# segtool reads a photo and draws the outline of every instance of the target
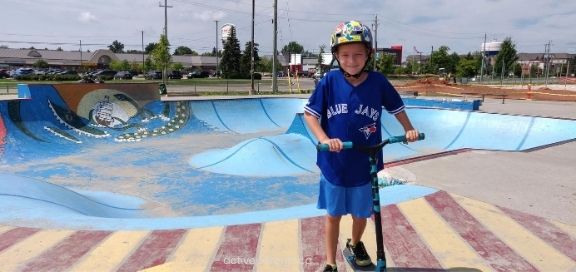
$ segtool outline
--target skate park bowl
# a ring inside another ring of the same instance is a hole
[[[20,99],[0,101],[0,204],[3,208],[0,218],[0,224],[36,227],[57,227],[91,229],[173,229],[261,222],[322,215],[315,207],[319,171],[315,164],[317,141],[305,125],[302,112],[307,99],[288,97],[225,99],[163,99],[158,95],[157,84],[99,84],[19,85]],[[447,109],[435,102],[433,107],[422,107],[422,100],[414,108],[407,98],[407,111],[415,126],[426,135],[426,140],[414,143],[388,145],[384,151],[384,162],[392,163],[404,160],[431,158],[443,153],[469,149],[520,152],[576,139],[576,121],[532,116],[494,114],[475,111]],[[436,190],[415,185],[393,186],[394,196],[383,199],[383,205],[430,194]],[[382,125],[384,137],[402,135],[403,131],[393,116],[383,114]]]

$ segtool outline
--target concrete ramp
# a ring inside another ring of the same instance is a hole
[[[464,149],[475,149],[509,151],[521,151],[576,138],[576,121],[540,117],[493,114],[477,112],[431,109],[409,108],[407,112],[418,129],[427,135],[425,140],[406,145],[401,143],[387,146],[384,150],[384,162],[390,162],[442,152]],[[193,167],[206,171],[233,175],[262,176],[302,175],[310,172],[319,173],[313,159],[316,155],[315,146],[317,141],[305,124],[301,113],[295,115],[293,120],[285,135],[271,136],[246,141],[225,149],[212,150],[193,155],[190,162]],[[384,138],[404,134],[403,130],[393,116],[385,115],[382,119],[382,128],[384,132]]]
[[[308,139],[299,134],[285,134],[271,137],[261,137],[245,141],[238,144],[231,148],[226,149],[212,150],[195,155],[190,159],[190,165],[196,169],[201,170],[224,174],[251,176],[289,176],[303,174],[318,173],[317,167],[315,167],[315,152]]]
[[[229,100],[217,100],[195,101],[190,101],[194,116],[210,127],[220,131],[226,131],[236,133],[252,133],[264,131],[277,130],[288,126],[294,113],[301,112],[306,101],[305,99],[271,98],[273,99],[251,99]]]
[[[144,201],[133,198],[102,192],[91,192],[81,193],[64,187],[34,179],[13,175],[0,173],[0,202],[3,208],[3,217],[12,216],[18,217],[21,212],[25,209],[22,204],[30,205],[36,209],[44,210],[43,207],[59,213],[77,213],[89,217],[118,218],[134,218],[144,216],[140,207]]]
[[[316,201],[318,173],[316,165],[315,139],[303,122],[302,111],[307,99],[291,98],[257,98],[217,100],[162,101],[157,93],[157,84],[94,84],[28,85],[30,98],[10,101],[0,101],[0,175],[2,200],[12,212],[3,214],[0,221],[26,217],[42,220],[38,215],[53,216],[72,213],[109,222],[121,217],[130,219],[144,215],[157,218],[161,225],[167,217],[178,218],[205,216],[210,218],[229,215],[243,223],[240,214],[253,213],[268,215],[270,210],[286,209],[285,220],[302,207],[310,207]],[[387,146],[384,152],[384,162],[390,162],[465,148],[512,151],[523,151],[576,138],[576,122],[572,120],[425,108],[408,108],[408,113],[418,129],[427,134],[426,140],[408,145],[398,144]],[[402,129],[393,116],[383,115],[382,126],[385,137],[403,134]],[[169,225],[174,227],[187,220],[183,219]],[[65,223],[70,217],[60,216]],[[78,224],[92,224],[82,220]]]

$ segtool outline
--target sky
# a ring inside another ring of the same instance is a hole
[[[277,48],[278,52],[291,41],[296,41],[308,51],[318,53],[321,45],[328,48],[331,33],[339,22],[357,19],[371,28],[380,48],[395,45],[403,45],[403,55],[426,54],[442,45],[459,54],[480,51],[485,38],[487,42],[500,41],[510,37],[518,52],[527,53],[544,52],[546,43],[550,42],[550,53],[576,53],[576,1],[562,0],[541,0],[537,1],[515,0],[361,0],[277,0]],[[95,0],[89,1],[67,0],[2,0],[0,14],[2,25],[0,29],[0,45],[12,48],[39,48],[74,50],[90,50],[105,49],[115,40],[124,44],[126,49],[142,50],[142,43],[158,42],[164,27],[165,15],[164,0]],[[168,37],[172,47],[185,46],[199,53],[212,51],[220,34],[216,29],[216,20],[219,28],[228,23],[235,24],[241,48],[251,39],[252,0],[167,0],[167,21]],[[254,36],[261,55],[268,55],[273,53],[273,30],[274,0],[255,0]],[[376,17],[378,24],[375,29]]]

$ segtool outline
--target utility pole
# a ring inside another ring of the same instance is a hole
[[[84,72],[83,71],[83,66],[82,68],[83,60],[82,46],[82,42],[83,41],[79,40],[80,52],[80,71]]]
[[[252,95],[255,90],[254,87],[254,73],[255,51],[254,47],[255,47],[254,31],[255,17],[255,0],[252,0],[252,13],[251,34],[251,66],[250,70],[251,78],[251,88],[248,95]]]
[[[433,72],[431,73],[435,73],[438,71],[433,71],[432,61],[432,57],[434,52],[434,46],[431,46],[431,51],[430,56],[428,60],[428,69],[427,73],[431,71]]]
[[[277,0],[274,0],[273,9],[274,7],[273,32],[273,46],[272,67],[272,71],[273,75],[272,80],[272,93],[274,93],[278,92],[277,83],[277,71],[276,73],[277,51]]]
[[[375,15],[374,32],[374,48],[375,48],[373,53],[374,58],[373,59],[373,69],[375,72],[377,68],[376,63],[377,62],[376,58],[378,50],[378,46],[377,41],[378,41],[377,37],[378,29],[378,19],[377,15]]]
[[[218,43],[219,43],[218,38],[218,20],[215,20],[216,28],[216,38],[215,42],[216,42],[215,46],[216,62],[216,71],[215,73],[216,77],[219,77],[219,59],[218,52],[219,54]]]
[[[485,52],[486,42],[487,36],[485,32],[484,38],[484,42],[482,48],[482,59],[480,75],[480,81],[484,80],[483,79],[484,72],[485,66]]]
[[[550,53],[551,41],[548,41],[547,45],[546,43],[545,46],[545,53],[544,57],[545,61],[545,86],[549,85],[548,84],[548,80],[550,65],[550,59],[551,61]]]
[[[168,6],[167,4],[167,0],[164,0],[164,4],[163,6],[160,2],[159,5],[159,7],[163,7],[164,9],[164,17],[165,15],[164,22],[164,35],[166,39],[167,43],[168,42],[168,38],[167,21],[167,16],[168,18],[167,12],[167,8],[172,8],[172,6]],[[162,76],[163,83],[166,84],[167,80],[167,64],[164,64]]]
[[[569,74],[570,61],[568,58],[567,63],[567,67],[565,76],[564,80],[565,78],[565,90],[567,86],[567,82]]]
[[[505,63],[504,58],[502,58],[502,62],[501,75],[501,82],[500,86],[502,87],[503,85],[503,81],[505,70]]]
[[[144,74],[145,62],[145,58],[144,41],[144,37],[143,39],[144,32],[145,31],[141,30],[141,39],[142,55],[142,74]]]

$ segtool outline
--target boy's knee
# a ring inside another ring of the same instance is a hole
[[[367,220],[367,218],[358,217],[352,216],[353,223],[354,222],[366,222]]]
[[[341,216],[336,216],[326,215],[326,220],[330,223],[339,223],[341,219]]]

